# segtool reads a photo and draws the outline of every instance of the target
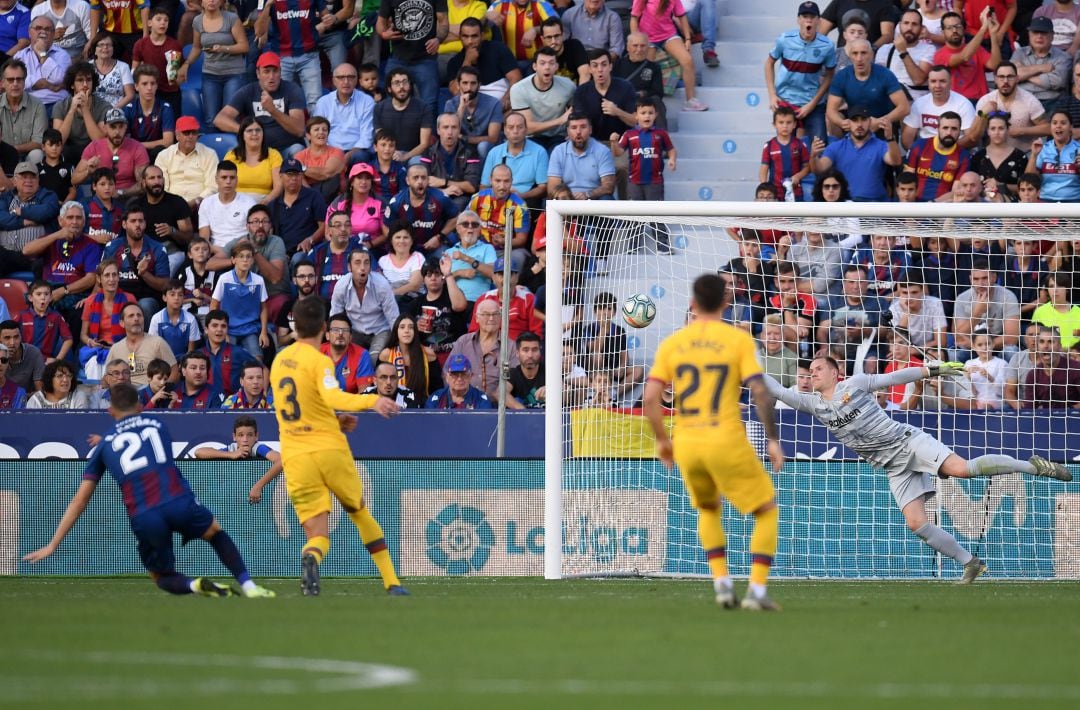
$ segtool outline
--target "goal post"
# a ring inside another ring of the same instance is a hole
[[[840,249],[845,266],[860,255],[847,236],[862,235],[862,246],[869,248],[872,234],[920,247],[936,239],[951,247],[982,239],[1006,244],[1001,263],[1011,260],[1011,246],[1017,241],[1075,253],[1080,271],[1080,204],[959,204],[728,202],[547,201],[545,484],[544,577],[636,575],[695,576],[708,573],[696,532],[696,514],[689,505],[677,472],[666,472],[654,458],[651,434],[636,404],[656,345],[686,321],[690,286],[696,276],[721,269],[740,252],[737,234],[839,234],[850,246]],[[781,540],[773,573],[780,577],[921,578],[953,575],[953,561],[939,559],[907,529],[889,491],[886,475],[858,459],[810,416],[787,410],[779,415],[788,464],[776,480],[781,511]],[[1080,578],[1080,487],[1014,473],[992,478],[938,480],[938,493],[927,506],[937,521],[989,561],[991,574],[1014,578]],[[1049,408],[985,407],[970,381],[952,394],[927,389],[925,408],[896,409],[895,415],[936,436],[964,458],[1000,452],[1025,459],[1033,453],[1071,464],[1080,422],[1066,397]],[[888,321],[875,326],[841,366],[871,373],[886,366],[885,355],[909,346],[913,357],[967,353],[971,347],[957,347],[950,313],[946,348],[919,343],[917,332]],[[724,505],[730,557],[736,575],[749,569],[748,523]],[[647,328],[631,329],[617,313],[624,299],[636,293],[648,294],[657,305],[657,319]],[[801,321],[779,324],[785,347],[804,357],[835,345],[814,335],[800,354]],[[607,297],[613,295],[616,306],[610,336],[602,334],[593,306]],[[810,293],[821,314],[844,289],[844,274],[823,293]],[[765,437],[749,406],[742,412],[749,439],[763,453]],[[925,267],[913,262],[903,273],[922,275]],[[611,354],[620,342],[627,353],[625,362]],[[798,273],[800,293],[807,293],[806,277]],[[887,306],[900,297],[889,292],[881,300]],[[775,296],[772,282],[757,297]],[[826,321],[809,319],[814,332]],[[766,304],[757,315],[772,313]]]

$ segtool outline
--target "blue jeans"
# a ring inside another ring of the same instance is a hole
[[[322,88],[320,55],[316,52],[297,57],[281,57],[281,67],[282,79],[292,81],[300,85],[305,95],[308,111],[312,112],[318,99],[322,96]]]
[[[331,73],[340,65],[347,62],[345,42],[346,31],[343,30],[320,35],[319,46],[325,52],[329,62]]]
[[[438,116],[440,112],[437,106],[437,100],[439,85],[437,57],[426,58],[412,63],[406,63],[392,57],[387,60],[385,68],[386,74],[396,68],[402,68],[408,71],[414,88],[414,92],[418,99],[427,105],[431,111],[433,116]]]
[[[238,345],[261,361],[262,359],[262,348],[259,343],[259,338],[258,333],[244,336],[236,336],[230,335],[228,338],[231,344]],[[244,363],[236,363],[241,366]]]
[[[697,4],[685,15],[692,28],[697,29],[703,35],[702,50],[714,50],[716,45],[717,27],[716,0],[699,0]]]
[[[202,95],[204,118],[204,126],[212,128],[214,118],[224,105],[226,97],[231,97],[241,90],[245,84],[245,78],[241,75],[223,75],[203,74],[201,91]]]
[[[828,142],[828,136],[826,130],[826,108],[825,103],[828,98],[826,94],[822,99],[812,113],[807,116],[804,120],[804,128],[805,134],[812,143],[814,137],[819,137],[824,141]]]

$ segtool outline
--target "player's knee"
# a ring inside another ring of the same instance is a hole
[[[215,518],[205,532],[203,533],[202,538],[207,541],[212,540],[222,529],[216,518]]]
[[[754,510],[753,513],[755,517],[767,514],[777,509],[777,505],[775,499],[773,499]]]

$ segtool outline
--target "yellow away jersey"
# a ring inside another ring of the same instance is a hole
[[[697,320],[666,338],[658,348],[649,378],[673,385],[676,412],[675,429],[683,433],[708,428],[709,435],[744,434],[739,402],[741,385],[749,379],[762,373],[752,337],[744,331],[719,321]]]
[[[329,450],[348,450],[348,444],[336,418],[336,410],[355,411],[370,409],[378,399],[378,395],[357,395],[343,392],[334,374],[333,364],[330,358],[306,343],[293,343],[277,354],[272,364],[271,377],[283,461],[294,455]]]

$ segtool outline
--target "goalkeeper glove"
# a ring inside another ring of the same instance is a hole
[[[964,375],[964,364],[959,362],[938,362],[928,365],[928,372],[931,377],[958,377]]]

